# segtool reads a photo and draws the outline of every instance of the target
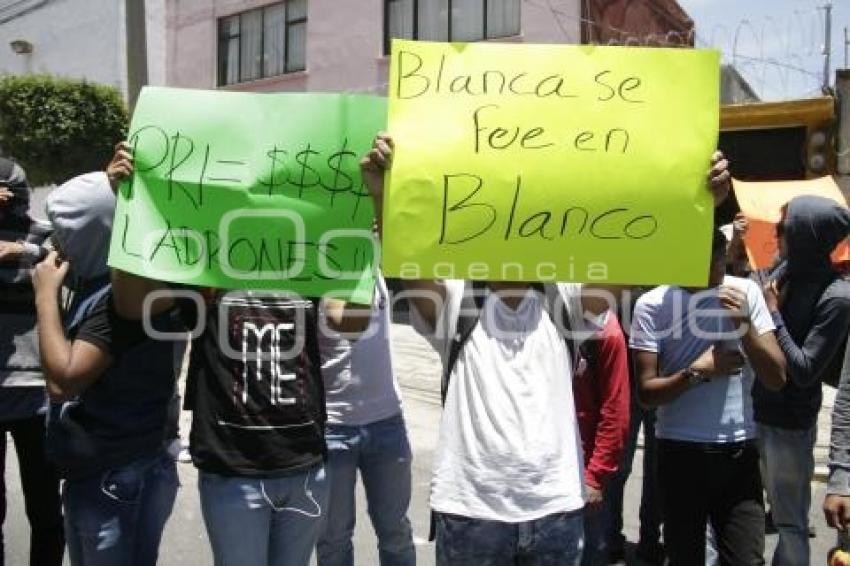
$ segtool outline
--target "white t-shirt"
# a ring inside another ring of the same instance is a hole
[[[318,333],[325,389],[328,424],[337,425],[360,426],[380,421],[398,415],[402,411],[400,390],[393,370],[390,335],[391,330],[390,307],[387,288],[383,277],[379,274],[377,278],[369,327],[356,342],[352,342],[335,334]]]
[[[533,292],[526,294],[514,312],[495,295],[487,293],[478,322],[460,353],[451,377],[443,413],[439,441],[435,452],[430,504],[435,511],[479,519],[518,522],[534,520],[550,514],[580,509],[584,505],[583,460],[572,392],[572,366],[566,345],[545,310],[545,300]],[[417,329],[430,340],[446,365],[452,337],[455,333],[465,282],[457,280],[446,281],[447,297],[433,333],[412,308],[412,320]],[[578,285],[558,285],[568,310],[573,330],[583,329]]]
[[[682,370],[690,365],[706,350],[713,345],[730,350],[744,351],[728,313],[719,303],[716,288],[693,294],[678,287],[660,286],[644,294],[636,304],[630,336],[630,348],[656,353],[661,374],[669,375]],[[756,427],[753,417],[751,392],[754,376],[749,365],[728,376],[717,378],[689,389],[672,402],[658,408],[656,434],[659,438],[683,441],[715,443],[736,442],[756,438]],[[752,322],[758,335],[773,331],[774,326],[761,291],[753,281],[726,275],[723,284],[741,289],[745,292]]]

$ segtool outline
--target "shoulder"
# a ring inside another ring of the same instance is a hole
[[[658,309],[673,296],[677,294],[678,288],[667,286],[665,285],[656,287],[645,293],[637,300],[635,310],[643,312],[651,312]]]
[[[625,336],[622,327],[618,318],[613,312],[608,312],[602,332],[602,336],[603,346],[607,348],[615,348],[620,344],[625,342]]]
[[[850,281],[843,279],[838,279],[828,286],[824,293],[824,298],[831,299],[835,299],[847,301],[850,301]]]
[[[842,279],[838,279],[828,286],[823,293],[818,304],[818,308],[840,309],[841,311],[850,313],[850,281]]]
[[[564,298],[570,300],[575,299],[579,299],[581,295],[583,286],[577,283],[558,283],[557,288]]]
[[[763,300],[763,294],[761,289],[757,283],[751,279],[727,275],[725,276],[723,281],[725,285],[739,289],[745,293],[750,302]]]
[[[460,279],[447,279],[442,281],[445,287],[447,297],[451,297],[461,295],[464,291],[467,281]]]
[[[725,275],[722,284],[736,287],[748,293],[753,292],[760,293],[761,291],[757,283],[751,279],[728,275]]]

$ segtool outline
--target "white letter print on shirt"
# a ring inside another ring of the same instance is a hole
[[[290,332],[295,328],[293,323],[268,323],[260,328],[252,322],[243,321],[242,350],[243,374],[242,400],[243,404],[247,404],[251,364],[249,362],[249,339],[251,331],[256,339],[254,343],[254,354],[250,357],[253,361],[254,378],[258,385],[263,381],[263,360],[269,360],[269,376],[270,400],[272,405],[294,405],[297,400],[293,397],[283,397],[281,383],[285,381],[295,381],[296,377],[294,373],[285,373],[280,366],[281,359],[280,338],[281,332]],[[262,351],[263,338],[267,333],[271,333],[270,352],[266,353]]]

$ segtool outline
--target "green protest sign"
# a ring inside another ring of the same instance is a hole
[[[134,113],[128,139],[134,154],[135,174],[120,187],[108,264],[115,268],[154,279],[193,285],[236,289],[285,290],[312,297],[331,293],[358,302],[369,302],[373,287],[373,204],[359,172],[359,161],[386,120],[386,100],[376,96],[302,93],[258,94],[159,88],[144,88]]]

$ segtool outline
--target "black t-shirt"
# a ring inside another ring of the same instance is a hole
[[[148,337],[141,322],[122,319],[115,310],[108,287],[86,299],[73,315],[68,331],[69,339],[89,342],[112,356],[114,362],[100,377],[74,401],[52,405],[48,426],[47,445],[48,453],[65,477],[80,477],[154,455],[163,449],[169,424],[169,404],[174,396],[176,375],[179,370],[179,362],[186,345],[185,341],[162,341]],[[153,319],[153,328],[163,332],[179,332],[182,328],[171,312]]]
[[[194,412],[190,446],[194,463],[200,470],[229,476],[274,477],[292,474],[314,466],[322,461],[326,452],[324,439],[325,405],[317,339],[317,301],[239,292],[208,291],[206,295],[206,320],[202,333],[193,341],[187,391],[187,407]],[[182,305],[188,327],[195,328],[197,315],[192,302]]]

